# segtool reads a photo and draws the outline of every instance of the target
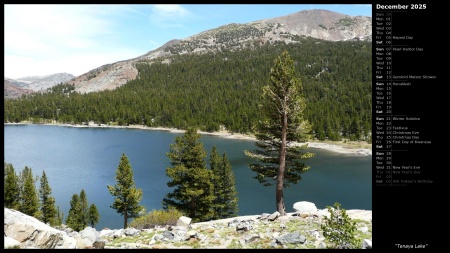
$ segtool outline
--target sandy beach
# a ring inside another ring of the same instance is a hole
[[[372,155],[372,150],[370,144],[370,148],[352,147],[331,143],[329,143],[312,141],[307,143],[308,147],[327,150],[333,152],[345,154],[360,155],[367,156]],[[105,125],[101,125],[90,123],[87,125],[74,125],[70,124],[50,123],[44,123],[41,125],[51,125],[71,127],[85,127],[108,128],[113,128],[136,129],[149,130],[166,131],[176,133],[183,133],[186,131],[173,128],[155,127],[148,127],[140,125],[118,126]],[[212,135],[232,139],[237,139],[256,140],[255,136],[236,133],[232,133],[225,131],[211,132],[207,132],[199,131],[200,134],[205,135]],[[21,123],[3,123],[6,125],[33,124],[28,122],[23,122]]]

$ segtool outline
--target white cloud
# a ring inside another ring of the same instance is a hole
[[[174,4],[158,4],[153,6],[154,12],[161,16],[171,17],[175,15],[179,17],[189,16],[189,12],[180,5]]]
[[[93,69],[109,63],[112,63],[126,59],[130,59],[136,57],[136,52],[130,51],[122,51],[114,54],[89,52],[82,54],[78,54],[68,55],[64,57],[60,57],[54,54],[48,55],[46,59],[40,58],[17,55],[5,55],[5,77],[15,79],[27,76],[42,76],[52,74],[65,72],[77,76],[81,75]]]
[[[189,19],[193,17],[193,14],[184,8],[180,5],[174,4],[159,4],[155,5],[152,5],[151,13],[149,17],[150,22],[157,24],[160,26],[169,27],[182,27],[184,22]]]
[[[22,50],[23,43],[34,44],[45,44],[47,48],[51,49],[53,44],[59,47],[65,47],[69,49],[74,45],[66,42],[72,40],[85,41],[81,44],[91,44],[95,37],[110,33],[107,21],[95,17],[95,8],[81,5],[15,5],[13,6],[5,6],[5,46],[12,50]],[[29,46],[32,50],[35,46]]]
[[[115,27],[114,20],[121,14],[121,9],[116,6],[86,5],[46,5],[42,4],[32,5],[15,5],[9,4],[4,6],[5,20],[4,26],[5,56],[5,77],[15,78],[34,75],[46,75],[61,72],[66,72],[77,76],[102,65],[136,57],[141,54],[136,50],[120,45],[116,38],[121,37],[120,30]]]

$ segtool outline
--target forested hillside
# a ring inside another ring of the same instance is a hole
[[[307,103],[306,118],[312,123],[315,136],[320,140],[348,138],[352,140],[371,140],[372,100],[372,42],[356,41],[346,41],[334,42],[304,37],[300,37],[296,43],[265,44],[261,46],[233,51],[224,50],[212,53],[172,56],[150,63],[143,61],[135,64],[139,72],[137,78],[114,90],[82,94],[76,93],[71,85],[61,84],[51,88],[51,92],[23,96],[18,99],[4,99],[4,122],[18,122],[28,120],[41,123],[52,119],[62,123],[80,124],[93,121],[99,124],[114,124],[118,125],[139,124],[155,127],[169,127],[185,129],[189,126],[195,126],[204,131],[218,131],[222,125],[230,132],[251,133],[260,116],[258,107],[262,86],[268,83],[269,73],[275,59],[285,48],[295,61],[297,75],[302,82]]]

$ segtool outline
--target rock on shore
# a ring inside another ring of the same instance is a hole
[[[302,201],[293,205],[296,212],[289,213],[285,216],[280,216],[278,212],[244,216],[196,223],[192,223],[189,217],[181,217],[175,226],[158,226],[148,229],[141,229],[133,228],[95,231],[95,228],[87,227],[79,233],[68,228],[56,229],[45,224],[34,218],[12,209],[5,208],[4,221],[5,233],[4,248],[57,249],[82,249],[86,248],[115,249],[173,249],[194,248],[203,249],[271,249],[307,249],[326,248],[326,243],[320,226],[323,221],[323,217],[329,215],[327,209],[316,209],[313,203]],[[361,242],[361,248],[372,248],[372,210],[346,210],[347,214],[357,223],[357,236]]]

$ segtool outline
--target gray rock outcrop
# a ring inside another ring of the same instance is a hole
[[[277,242],[282,244],[286,244],[290,243],[291,244],[302,243],[302,244],[306,241],[306,237],[302,235],[297,231],[295,231],[295,232],[282,235],[277,238],[276,237]]]
[[[76,248],[76,242],[75,238],[70,237],[65,233],[50,226],[45,224],[37,219],[24,214],[18,211],[4,208],[4,228],[5,242],[13,239],[20,243],[21,248],[51,249],[72,249]]]

